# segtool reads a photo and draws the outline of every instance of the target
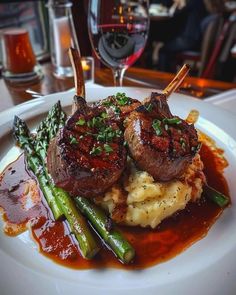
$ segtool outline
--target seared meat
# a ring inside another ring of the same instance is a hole
[[[111,120],[108,115],[105,108],[88,106],[85,100],[85,88],[83,78],[83,72],[81,64],[80,55],[78,50],[70,48],[69,55],[74,71],[76,95],[75,94],[72,110],[72,115],[68,120],[64,128],[61,129],[55,139],[50,143],[47,158],[47,163],[48,169],[56,185],[64,189],[74,196],[80,195],[86,197],[93,197],[103,193],[118,180],[125,166],[126,158],[126,150],[124,146],[124,141],[123,134],[116,122]]]
[[[118,123],[117,124],[121,127],[119,128],[123,128],[123,123],[125,119],[129,116],[131,112],[141,105],[141,102],[135,99],[126,96],[125,93],[117,93],[116,95],[110,96],[105,99],[99,101],[94,103],[93,106],[104,109],[105,107],[110,119]]]
[[[47,163],[48,169],[54,181],[55,185],[64,189],[74,196],[81,195],[85,197],[93,197],[104,192],[118,180],[125,166],[126,158],[126,150],[123,144],[124,143],[123,134],[116,123],[111,121],[107,115],[105,109],[87,106],[86,102],[81,97],[77,110],[68,120],[65,127],[61,129],[58,135],[50,144],[48,151]]]
[[[149,173],[158,181],[168,181],[180,177],[190,163],[197,152],[199,147],[197,133],[193,125],[190,125],[178,117],[171,114],[165,94],[152,93],[151,98],[132,112],[127,122],[124,136],[126,141],[128,144],[131,157],[135,160],[137,166],[141,169]]]

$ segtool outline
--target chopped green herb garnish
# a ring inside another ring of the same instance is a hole
[[[115,136],[114,132],[113,131],[111,132],[107,132],[106,135],[106,140],[108,141],[112,141]]]
[[[92,121],[88,120],[90,121],[87,121],[87,125],[90,129],[92,126]]]
[[[70,144],[77,144],[78,142],[76,138],[74,136],[70,135]]]
[[[93,117],[92,119],[87,122],[87,126],[90,128],[94,128],[95,126],[95,128],[99,128],[103,126],[104,125],[103,120],[103,118],[99,117]]]
[[[97,136],[97,140],[100,142],[105,142],[106,140],[106,135],[102,133],[99,133]]]
[[[104,149],[106,153],[110,153],[114,151],[113,150],[111,146],[107,144],[104,144]]]
[[[100,129],[97,135],[95,135],[98,141],[103,142],[110,142],[115,138],[117,138],[121,136],[122,135],[122,131],[118,129],[119,130],[113,130],[112,127],[108,126],[110,127],[105,128],[101,128],[101,131]]]
[[[130,104],[130,102],[131,102],[129,97],[127,97],[125,93],[117,93],[115,97],[117,101],[118,104],[122,106]]]
[[[120,129],[116,129],[118,130],[115,130],[115,135],[116,137],[120,137],[122,135],[122,131]]]
[[[114,110],[115,114],[118,115],[122,112],[121,111],[119,107],[115,107]]]
[[[108,114],[105,112],[103,112],[100,116],[104,119],[108,118]]]
[[[173,124],[177,124],[177,125],[181,123],[181,119],[180,119],[176,117],[172,118],[164,118],[162,121],[164,122],[162,123],[171,124],[169,125]]]
[[[157,119],[155,119],[154,121],[153,119],[152,127],[153,127],[155,131],[158,136],[162,134],[161,123],[161,121]]]
[[[144,105],[145,109],[149,112],[151,112],[153,109],[153,105],[151,103],[147,105]]]
[[[80,118],[76,123],[76,125],[83,126],[85,124],[85,120],[82,118]]]
[[[90,152],[91,155],[97,156],[101,154],[102,153],[102,149],[99,145],[98,147],[93,147],[93,148]]]
[[[124,141],[123,146],[128,147],[128,142],[126,141]]]
[[[102,102],[102,105],[107,106],[112,106],[113,104],[111,100],[106,100]]]

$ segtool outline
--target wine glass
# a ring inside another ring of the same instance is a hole
[[[147,40],[149,27],[149,16],[148,12],[149,2],[148,0],[90,0],[89,4],[88,19],[89,36],[94,52],[95,50],[96,55],[104,64],[112,69],[114,77],[115,86],[122,86],[124,72],[129,67],[139,58],[143,51]]]

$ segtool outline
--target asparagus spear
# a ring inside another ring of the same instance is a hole
[[[95,240],[92,235],[87,223],[83,216],[78,211],[73,201],[67,192],[53,185],[52,178],[48,175],[48,179],[53,191],[55,197],[60,207],[70,226],[71,230],[75,236],[79,243],[80,249],[82,254],[84,258],[91,258],[98,252],[99,248]],[[64,125],[66,117],[64,113],[61,108],[60,101],[56,104],[55,104],[44,121],[42,121],[37,129],[38,132],[35,138],[34,143],[37,147],[36,152],[41,157],[43,164],[47,153],[47,149],[50,139],[54,137],[61,126],[62,127]],[[46,166],[43,170],[47,171]]]
[[[84,214],[88,219],[101,237],[123,263],[128,263],[134,258],[135,252],[133,248],[123,237],[120,232],[117,231],[112,225],[111,221],[102,210],[95,205],[91,203],[86,199],[82,197],[76,197],[75,200],[78,207]]]
[[[60,127],[64,126],[66,119],[66,115],[63,111],[61,107],[60,101],[58,101],[52,108],[49,112],[45,120],[41,121],[36,131],[37,131],[36,136],[34,142],[35,149],[43,161],[45,161],[48,145],[50,140],[54,137],[55,137]]]
[[[80,250],[83,257],[89,259],[93,257],[100,250],[98,245],[92,234],[90,229],[85,219],[77,209],[72,199],[69,194],[62,189],[58,188],[59,187],[54,187],[54,193],[61,206],[63,212],[70,226],[71,230],[79,243]]]
[[[30,133],[28,128],[24,121],[23,121],[15,115],[13,128],[14,130],[14,135],[20,147],[25,150],[27,164],[34,173],[38,180],[41,189],[49,205],[56,220],[60,218],[63,214],[61,209],[57,203],[54,197],[52,188],[48,181],[48,176],[44,169],[40,159],[37,155],[32,144],[32,140],[30,137]]]
[[[223,208],[227,206],[229,203],[230,202],[229,197],[228,197],[221,193],[216,190],[208,185],[205,185],[204,190],[206,193],[207,197],[219,206]]]

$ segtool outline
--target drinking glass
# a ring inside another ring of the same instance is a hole
[[[89,36],[94,51],[96,55],[104,64],[112,69],[114,77],[115,86],[122,86],[123,77],[125,70],[129,67],[139,58],[143,51],[147,40],[149,27],[149,13],[148,15],[149,0],[90,0],[89,4],[88,19]]]
[[[2,74],[5,80],[11,83],[18,84],[27,83],[31,84],[36,83],[42,78],[42,74],[41,69],[36,60],[30,40],[29,35],[27,30],[22,28],[11,28],[3,30],[2,35],[1,41],[2,47],[2,57],[3,67]]]
[[[76,36],[72,14],[72,2],[67,0],[49,0],[47,4],[48,9],[49,13],[50,35],[50,48],[54,75],[58,78],[64,78],[73,76],[73,69],[70,62],[68,54],[68,49],[71,47],[75,48],[79,50],[79,48]]]

